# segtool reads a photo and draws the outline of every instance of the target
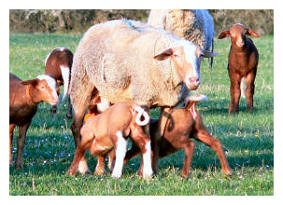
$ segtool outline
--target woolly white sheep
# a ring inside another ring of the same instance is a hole
[[[165,10],[151,10],[148,20],[148,24],[154,27],[164,29],[182,38],[190,41],[194,43],[200,47],[200,48],[205,50],[209,50],[213,51],[214,47],[214,24],[213,19],[207,10],[194,10],[170,9]],[[212,60],[210,65],[212,67]]]

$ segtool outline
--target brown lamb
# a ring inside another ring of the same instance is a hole
[[[184,150],[185,154],[184,164],[181,173],[181,177],[188,177],[190,169],[195,143],[189,138],[193,138],[203,143],[212,148],[219,158],[223,173],[227,175],[231,175],[232,173],[226,158],[220,141],[211,136],[203,124],[201,116],[196,109],[196,104],[201,100],[206,99],[206,96],[200,95],[195,96],[191,96],[187,98],[187,104],[185,108],[175,108],[171,113],[167,113],[167,121],[164,128],[164,135],[158,140],[159,154],[159,158],[162,158],[182,149]],[[159,120],[152,118],[150,126],[151,138],[158,137],[157,132],[159,132],[158,127]],[[133,143],[132,149],[127,152],[124,162],[125,163],[140,152],[139,148]],[[152,143],[156,140],[151,139]],[[113,154],[109,156],[113,158]]]
[[[149,123],[149,116],[141,107],[131,103],[123,102],[113,105],[101,114],[96,115],[93,113],[86,115],[84,124],[80,131],[81,135],[81,142],[76,149],[74,159],[68,173],[71,175],[75,175],[77,171],[80,171],[79,164],[82,157],[84,157],[86,150],[90,150],[91,154],[98,156],[98,162],[95,170],[95,174],[99,175],[104,173],[104,162],[105,156],[114,149],[116,154],[116,159],[114,168],[112,173],[112,177],[117,178],[121,177],[123,165],[123,163],[127,148],[127,136],[130,136],[133,141],[138,145],[143,155],[143,164],[141,170],[141,176],[146,179],[150,178],[152,174],[151,161],[151,156],[150,139],[144,132],[141,126],[143,126]]]
[[[246,35],[250,35],[257,38],[260,35],[248,28],[246,28],[241,24],[238,23],[233,25],[230,29],[221,33],[218,37],[218,39],[222,39],[230,36],[232,44],[230,50],[228,64],[228,71],[231,84],[230,89],[231,100],[230,102],[229,113],[239,112],[239,102],[241,94],[241,80],[246,79],[246,88],[245,93],[247,100],[247,110],[249,111],[253,110],[253,98],[255,86],[254,82],[256,77],[257,69],[259,58],[258,50],[251,39],[246,37]]]
[[[58,86],[57,89],[58,96],[60,91],[59,87],[63,85],[64,85],[64,93],[62,98],[62,102],[64,100],[67,95],[71,76],[71,69],[73,61],[73,54],[68,48],[62,47],[58,47],[51,51],[51,53],[46,57],[45,64],[45,74],[50,76],[54,78],[56,81]],[[68,111],[66,115],[69,118],[73,117],[72,116],[72,108],[69,96],[68,95],[68,100],[69,104]],[[51,107],[51,111],[52,113],[56,113],[57,107],[56,105],[55,105]]]
[[[56,105],[59,101],[58,96],[56,90],[56,83],[54,79],[49,76],[45,75],[41,75],[34,79],[33,80],[23,81],[14,74],[10,73],[10,85],[9,102],[10,106],[9,109],[10,113],[9,134],[9,145],[10,157],[9,155],[10,166],[12,163],[12,149],[13,133],[15,126],[19,126],[19,136],[17,142],[17,154],[15,166],[18,170],[23,167],[23,163],[22,159],[24,146],[25,143],[26,133],[37,110],[37,105],[41,102],[46,102],[52,105]]]

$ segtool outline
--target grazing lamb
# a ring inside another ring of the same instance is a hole
[[[115,148],[116,157],[114,169],[112,173],[112,177],[117,178],[121,177],[124,159],[127,149],[127,136],[131,135],[131,139],[138,145],[143,155],[143,166],[141,174],[142,178],[150,178],[152,174],[151,161],[151,150],[150,141],[144,132],[141,126],[148,124],[150,119],[148,114],[139,106],[125,102],[121,102],[112,106],[102,113],[97,115],[91,115],[85,118],[85,123],[81,129],[81,142],[76,150],[73,162],[69,170],[69,175],[75,175],[77,171],[79,162],[88,148],[93,155],[98,155],[98,162],[103,162],[103,163],[98,163],[94,173],[99,175],[104,173],[104,157],[114,148]],[[143,116],[144,120],[141,120]]]
[[[248,28],[245,28],[243,24],[238,23],[233,25],[230,29],[221,33],[218,37],[218,39],[222,39],[230,36],[232,45],[231,46],[229,54],[228,67],[228,71],[231,85],[230,86],[230,92],[231,98],[229,110],[229,113],[239,112],[239,102],[241,94],[241,80],[246,79],[246,88],[245,93],[247,101],[247,110],[250,111],[253,109],[253,98],[255,86],[254,83],[256,76],[258,63],[259,59],[259,55],[256,47],[251,39],[246,37],[246,35],[250,35],[257,38],[260,35]]]
[[[37,105],[41,102],[47,102],[52,105],[56,105],[59,101],[58,96],[56,90],[56,83],[54,79],[47,75],[40,75],[36,78],[32,80],[23,81],[16,76],[10,72],[10,94],[9,98],[10,108],[9,107],[10,114],[9,139],[10,157],[9,155],[10,164],[12,164],[12,147],[13,133],[15,126],[19,126],[19,136],[17,142],[17,154],[15,167],[18,169],[23,167],[22,159],[24,146],[25,143],[26,133],[29,127],[33,117],[37,110]]]
[[[188,95],[188,89],[193,90],[197,89],[200,84],[200,77],[199,73],[200,61],[200,57],[211,57],[217,55],[201,49],[189,41],[183,40],[172,34],[161,29],[157,29],[137,21],[125,20],[115,20],[92,26],[84,35],[79,44],[75,53],[74,58],[70,87],[70,97],[74,112],[73,122],[71,126],[75,141],[77,147],[80,143],[80,130],[85,112],[88,106],[92,93],[94,93],[114,104],[118,102],[132,102],[144,107],[147,112],[149,108],[156,106],[174,106]],[[81,173],[87,172],[87,165],[83,157],[80,166]],[[149,127],[146,126],[147,134],[149,134]]]
[[[58,87],[57,92],[59,96],[59,86],[63,85],[64,83],[64,93],[62,98],[62,102],[64,100],[68,92],[68,90],[71,74],[71,69],[73,61],[73,53],[67,48],[62,47],[58,47],[53,50],[52,51],[46,58],[45,63],[45,74],[50,76],[54,78],[56,80]],[[70,102],[70,98],[68,96],[69,106],[68,111],[66,115],[69,118],[73,117],[72,116],[72,107]],[[51,109],[51,113],[56,113],[57,107],[55,104]]]
[[[153,9],[150,13],[148,19],[148,24],[154,27],[164,29],[174,34],[183,39],[189,40],[197,45],[202,49],[207,50],[211,49],[214,50],[214,24],[213,19],[207,10],[193,10],[173,9],[157,10]],[[212,67],[213,59],[211,57],[210,67]]]
[[[162,137],[158,140],[159,154],[159,158],[167,156],[183,148],[185,155],[184,164],[181,173],[181,177],[188,177],[192,158],[194,150],[194,142],[189,138],[193,138],[203,143],[212,148],[219,158],[223,173],[227,175],[231,175],[231,170],[229,166],[222,148],[221,142],[210,135],[204,125],[202,119],[200,115],[196,109],[196,105],[199,101],[208,99],[203,95],[199,95],[195,96],[189,96],[187,99],[187,104],[185,108],[176,108],[170,113],[168,113],[169,117],[164,128],[164,133]],[[151,119],[151,124],[150,128],[151,136],[152,141],[156,141],[152,139],[157,136],[157,132],[159,132],[157,119]],[[132,149],[127,152],[125,159],[125,163],[140,152],[139,148],[133,143]]]

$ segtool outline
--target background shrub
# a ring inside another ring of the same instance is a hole
[[[131,10],[127,9],[121,10],[117,9],[95,10],[51,10],[31,9],[29,10],[10,10],[10,32],[33,33],[37,32],[44,33],[62,32],[83,33],[92,25],[98,23],[110,20],[124,18],[138,20],[146,22],[150,10]],[[261,35],[273,34],[273,10],[225,10],[209,10],[214,19],[215,29],[215,35],[218,35],[221,31],[229,28],[232,24],[240,22],[256,31]]]

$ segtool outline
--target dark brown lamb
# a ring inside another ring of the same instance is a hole
[[[228,71],[231,84],[230,87],[231,103],[230,101],[229,113],[239,112],[239,102],[241,94],[241,80],[246,79],[246,86],[245,93],[247,100],[247,110],[249,111],[253,110],[253,98],[255,86],[254,82],[256,77],[257,69],[259,58],[258,50],[251,39],[246,37],[246,35],[250,35],[257,38],[260,35],[248,28],[246,28],[241,24],[238,23],[233,25],[230,29],[221,33],[218,37],[218,39],[222,39],[230,36],[232,45],[230,49],[228,65]]]

